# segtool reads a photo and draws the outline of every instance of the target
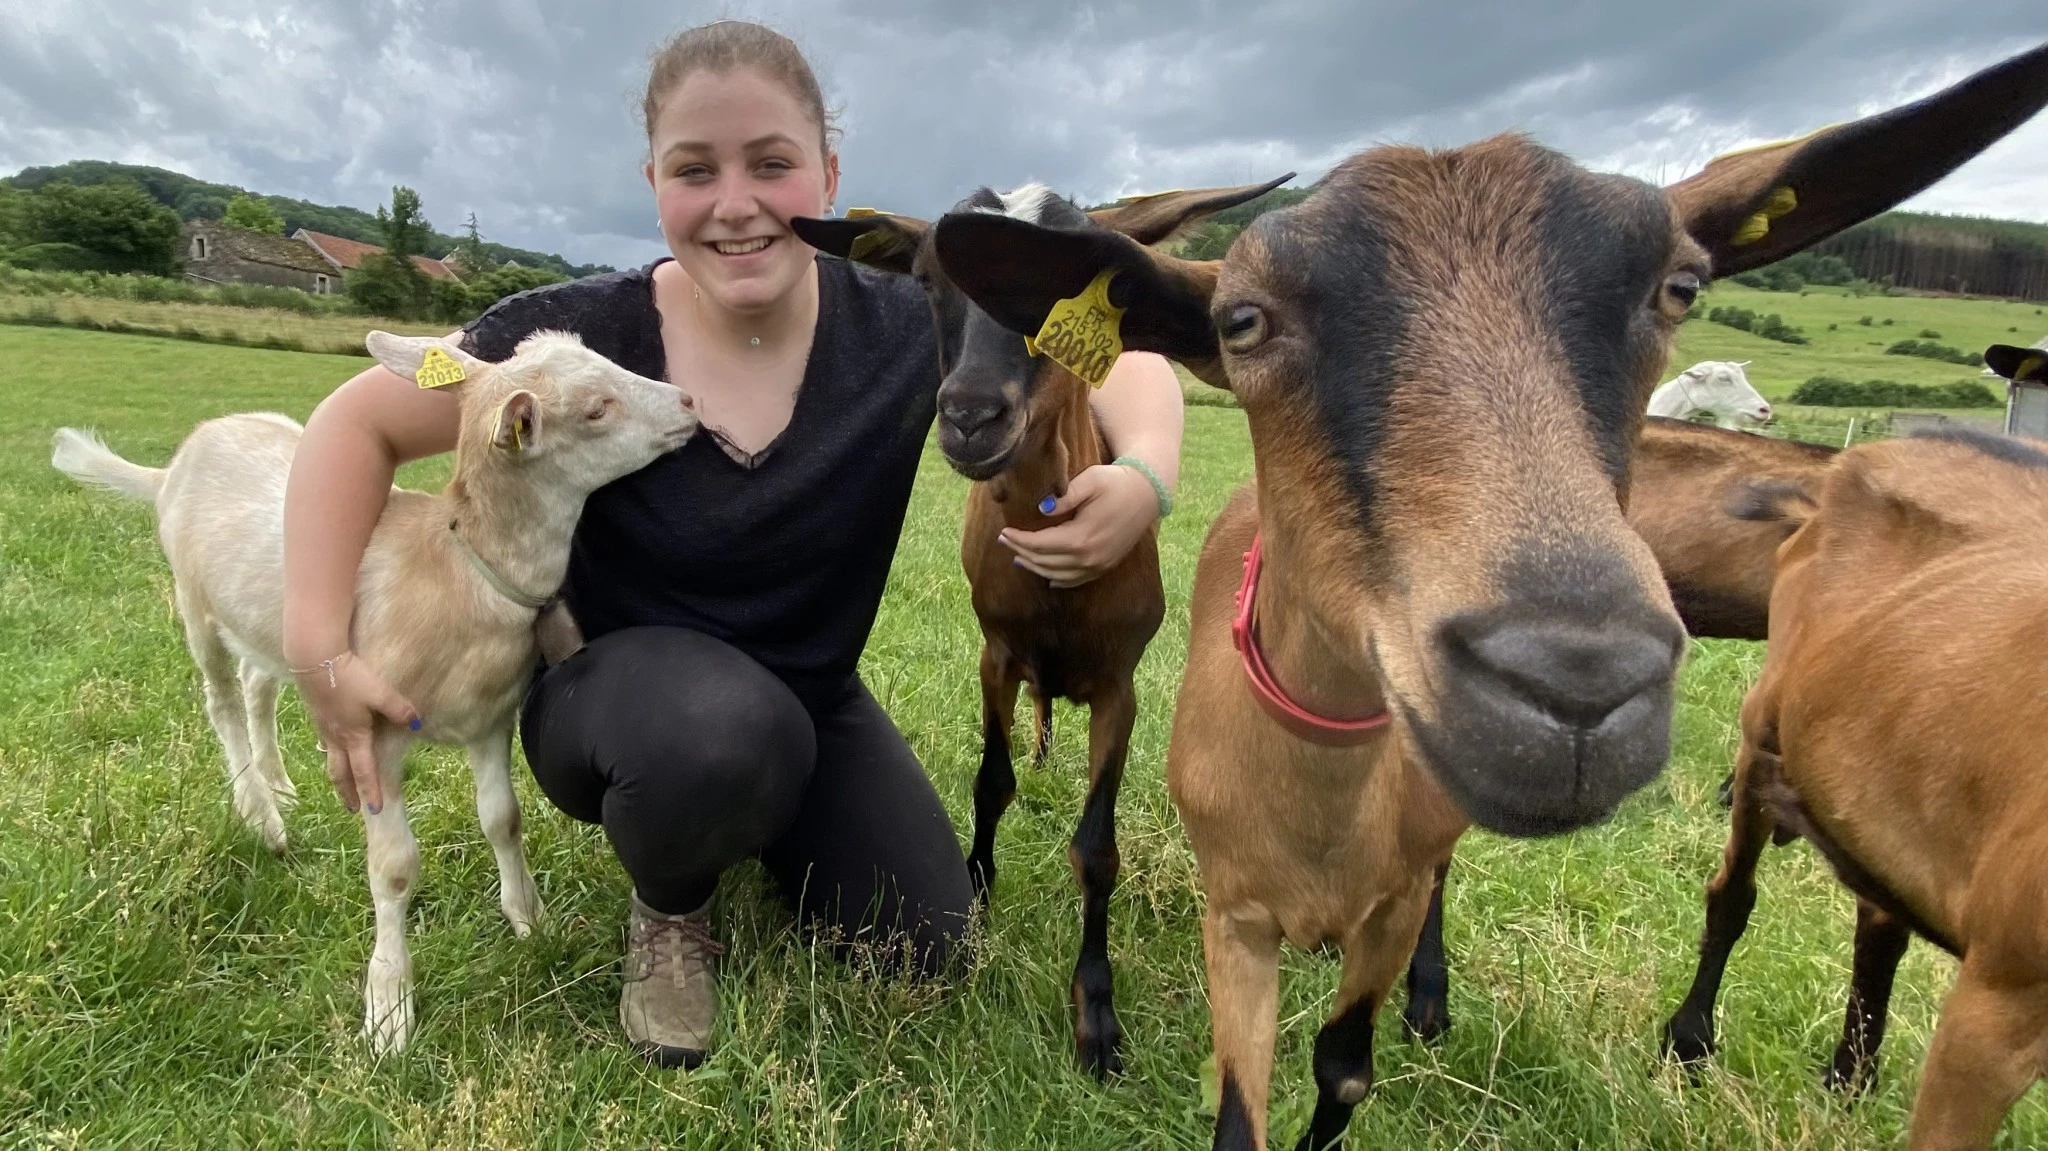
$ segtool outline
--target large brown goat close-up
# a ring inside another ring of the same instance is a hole
[[[1730,507],[1746,501],[1753,484],[1815,484],[1839,449],[1655,416],[1648,417],[1636,445],[1626,518],[1652,551],[1682,623],[1692,638],[1762,640],[1766,637],[1776,550],[1792,529],[1783,523],[1739,518]],[[1444,890],[1449,865],[1438,870],[1428,913],[1409,970],[1403,1024],[1409,1035],[1429,1042],[1449,1028],[1447,959],[1443,942]]]
[[[2048,616],[2048,455],[2035,445],[1989,434],[1954,432],[1862,446],[1843,453],[1816,490],[1793,485],[1761,486],[1750,515],[1798,525],[1779,554],[1767,654],[1759,680],[1744,702],[1731,829],[1722,865],[1709,884],[1700,962],[1691,990],[1666,1027],[1666,1045],[1681,1061],[1701,1061],[1715,1049],[1714,1006],[1726,964],[1756,901],[1755,868],[1767,840],[1805,837],[1826,857],[1859,900],[1848,1008],[1826,1079],[1835,1086],[1860,1087],[1873,1071],[1896,969],[1914,933],[1961,958],[1960,970],[1929,1049],[1910,1123],[1912,1151],[1988,1148],[2006,1111],[2048,1068],[2048,934],[2042,930],[2041,895],[2048,887],[2048,781],[2040,751],[2048,737],[2048,698],[2025,670],[2037,665],[2041,621]]]
[[[1672,334],[1706,279],[1779,260],[1915,193],[2029,118],[2048,100],[2048,48],[2036,49],[1904,108],[1724,158],[1668,189],[1588,171],[1518,135],[1446,151],[1382,146],[1344,161],[1301,203],[1259,216],[1218,263],[1175,260],[1106,230],[1062,230],[991,213],[951,213],[936,225],[936,255],[951,281],[1011,332],[1040,333],[1057,306],[1103,285],[1128,347],[1162,352],[1238,398],[1248,417],[1257,475],[1212,525],[1193,586],[1189,652],[1168,753],[1169,788],[1196,855],[1206,897],[1204,943],[1220,1099],[1215,1146],[1264,1147],[1283,941],[1342,949],[1341,992],[1313,1052],[1318,1101],[1302,1147],[1338,1144],[1372,1081],[1373,1018],[1417,942],[1435,875],[1469,822],[1521,837],[1561,833],[1603,820],[1664,766],[1683,630],[1653,556],[1622,513],[1645,403],[1668,358]]]

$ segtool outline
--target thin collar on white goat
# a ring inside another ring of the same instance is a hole
[[[451,521],[449,530],[456,547],[479,574],[494,590],[511,602],[525,609],[537,611],[545,607],[552,598],[552,594],[535,596],[516,587],[477,553],[460,534],[458,521]]]

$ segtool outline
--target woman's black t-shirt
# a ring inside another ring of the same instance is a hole
[[[828,687],[852,674],[875,619],[925,440],[934,417],[938,379],[936,344],[928,306],[913,281],[820,255],[818,323],[793,412],[783,433],[749,466],[736,461],[706,428],[677,451],[591,495],[575,533],[565,593],[587,640],[632,625],[667,625],[691,629],[736,645],[800,690]],[[536,289],[503,299],[465,329],[464,346],[484,361],[506,360],[523,337],[541,330],[569,331],[619,366],[652,379],[668,378],[650,266]]]

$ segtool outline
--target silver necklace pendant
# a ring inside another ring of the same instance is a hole
[[[750,337],[750,345],[756,347],[760,346],[761,342],[760,337]]]

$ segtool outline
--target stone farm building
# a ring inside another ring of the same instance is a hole
[[[296,288],[317,295],[336,293],[342,289],[342,273],[359,265],[366,256],[383,251],[379,246],[301,228],[289,238],[228,226],[218,221],[189,220],[184,225],[186,276],[208,283],[252,283]],[[448,262],[415,255],[412,259],[426,274],[437,279],[460,279]]]

